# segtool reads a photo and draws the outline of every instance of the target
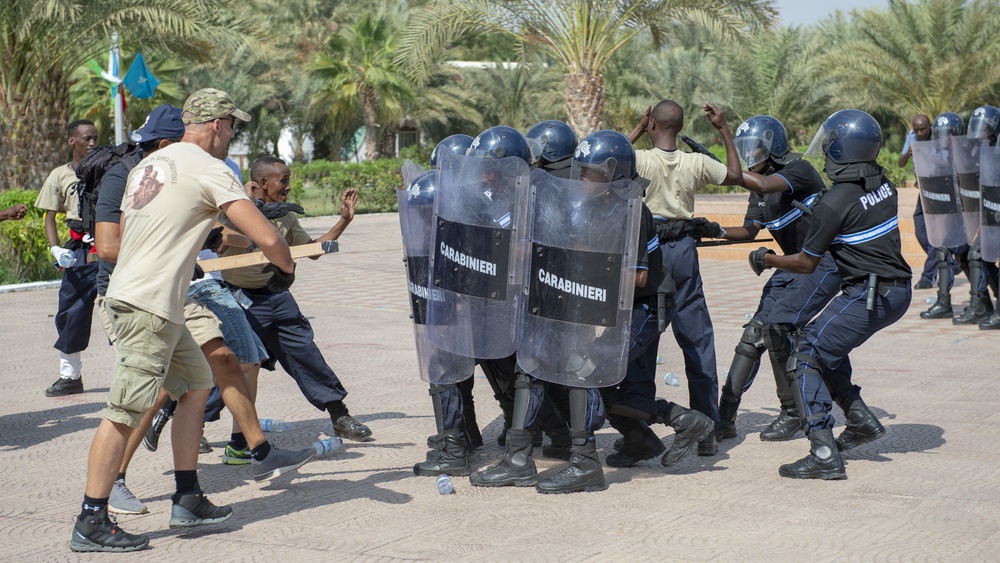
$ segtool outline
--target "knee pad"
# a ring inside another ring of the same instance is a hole
[[[783,325],[772,324],[765,327],[763,338],[763,344],[767,349],[773,353],[778,353],[782,352],[787,353],[791,351],[791,344],[790,333],[787,327]]]
[[[739,342],[736,347],[736,353],[755,360],[759,359],[761,350],[765,345],[764,337],[765,331],[765,326],[762,321],[755,318],[744,326],[744,330]]]

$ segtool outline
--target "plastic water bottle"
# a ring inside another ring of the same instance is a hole
[[[725,369],[723,373],[723,382],[728,381],[728,379],[730,371],[729,369]]]
[[[316,456],[318,457],[334,451],[340,448],[343,443],[341,439],[337,437],[329,438],[314,441],[313,447],[316,452]]]
[[[745,319],[752,320],[754,316],[754,313],[746,313],[744,316]]]
[[[680,383],[677,377],[672,373],[667,372],[663,377],[663,380],[666,385],[673,387],[679,387]]]
[[[259,420],[261,430],[265,432],[273,432],[278,433],[286,431],[290,428],[290,424],[280,419],[270,419],[264,418]]]
[[[929,297],[925,299],[925,301],[926,303],[932,305],[937,301],[937,298],[935,297]]]
[[[439,493],[443,495],[454,494],[454,487],[450,476],[446,475],[440,475],[437,479],[436,483]]]
[[[661,365],[663,362],[661,356],[658,354],[656,357],[656,365]]]
[[[65,252],[58,257],[57,263],[60,268],[68,268],[76,263],[76,259],[75,255],[71,252]]]

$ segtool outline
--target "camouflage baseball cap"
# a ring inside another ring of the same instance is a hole
[[[250,115],[241,110],[237,109],[231,97],[225,92],[211,88],[206,88],[197,91],[189,96],[183,107],[182,114],[182,120],[184,124],[204,123],[216,119],[232,116],[242,121],[247,122],[251,120]]]

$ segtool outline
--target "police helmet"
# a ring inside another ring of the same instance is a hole
[[[437,171],[431,170],[418,175],[406,188],[408,198],[408,202],[413,205],[432,205],[436,189]]]
[[[974,139],[987,139],[996,138],[998,131],[998,125],[1000,125],[1000,110],[993,106],[985,105],[974,110],[970,118],[968,126],[967,137]]]
[[[562,121],[552,120],[547,120],[539,123],[530,128],[525,136],[528,142],[534,162],[542,161],[546,163],[554,163],[572,157],[578,142],[577,136],[570,126]]]
[[[873,117],[864,111],[853,109],[847,109],[836,112],[826,119],[816,134],[805,154],[807,156],[824,156],[837,164],[845,164],[875,161],[883,142],[881,127]]]
[[[485,130],[473,140],[467,152],[468,156],[499,159],[510,157],[522,158],[526,163],[531,164],[531,153],[526,140],[522,134],[513,128],[505,126],[495,126]]]
[[[960,136],[965,134],[964,122],[960,116],[953,112],[946,112],[939,115],[934,121],[932,125],[932,138],[936,140],[953,136]]]
[[[769,159],[782,165],[789,152],[789,144],[786,130],[782,123],[773,117],[765,115],[759,115],[750,118],[741,124],[736,130],[734,143],[738,153],[746,168],[750,168],[761,162]]]
[[[637,178],[635,152],[632,144],[626,136],[616,131],[608,130],[602,130],[593,133],[584,138],[577,146],[574,153],[572,164],[571,178],[603,182],[613,182],[619,180],[632,180]]]
[[[430,161],[430,168],[437,168],[438,155],[442,151],[447,151],[461,155],[465,155],[473,140],[471,136],[463,134],[456,134],[447,137],[437,144],[431,154]]]

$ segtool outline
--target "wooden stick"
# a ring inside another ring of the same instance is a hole
[[[268,260],[261,251],[251,253],[234,255],[198,261],[198,265],[206,272],[226,270],[243,267],[268,264]],[[296,260],[336,252],[340,249],[337,241],[326,241],[294,246],[290,248],[292,258]]]

